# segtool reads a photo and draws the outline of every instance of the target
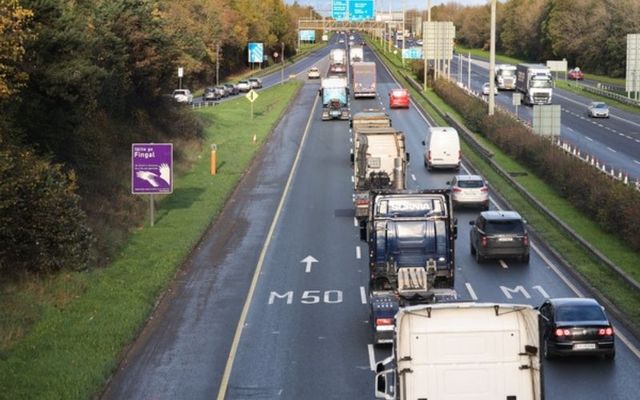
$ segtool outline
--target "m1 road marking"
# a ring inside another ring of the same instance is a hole
[[[499,286],[505,296],[509,299],[513,299],[512,294],[520,293],[527,299],[531,299],[531,295],[527,291],[522,285],[517,285],[514,289],[504,286]],[[545,298],[549,298],[549,296],[545,290],[539,285],[535,285],[537,286],[532,286],[532,290],[533,289],[537,291]]]
[[[478,298],[470,283],[465,283],[465,285],[473,301],[478,300]]]

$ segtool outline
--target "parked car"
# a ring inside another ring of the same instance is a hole
[[[230,95],[235,95],[239,93],[239,89],[238,89],[237,85],[232,84],[230,83],[226,83],[228,84],[224,84],[224,85],[227,89]]]
[[[237,85],[240,92],[247,92],[251,90],[251,85],[248,80],[241,80]]]
[[[487,82],[483,84],[482,91],[483,95],[488,96],[490,93],[490,84],[491,83]],[[498,95],[498,90],[497,86],[494,86],[494,94],[497,95]]]
[[[308,78],[311,79],[319,79],[320,77],[320,73],[318,68],[316,67],[312,67],[308,72]]]
[[[206,101],[212,101],[219,100],[221,97],[218,91],[213,87],[206,87],[202,98]]]
[[[545,358],[550,359],[556,356],[575,355],[600,355],[609,360],[613,360],[615,356],[615,349],[614,330],[606,315],[604,308],[595,299],[587,298],[558,298],[546,300],[539,308],[540,331],[542,352]]]
[[[570,80],[583,80],[584,78],[584,73],[577,67],[575,67],[575,68],[568,71],[567,78]]]
[[[478,206],[485,210],[489,210],[489,190],[484,179],[478,175],[457,175],[448,183],[452,194],[452,200],[454,208],[460,206]]]
[[[409,108],[410,101],[408,89],[399,88],[401,89],[392,89],[389,93],[389,108]]]
[[[609,108],[607,104],[603,102],[591,102],[588,108],[587,115],[592,118],[598,117],[601,118],[609,118]]]
[[[475,221],[469,222],[472,227],[470,234],[470,253],[475,256],[477,262],[481,262],[488,258],[500,258],[515,257],[519,259],[523,262],[528,263],[530,258],[529,247],[530,247],[528,233],[525,227],[525,222],[517,212],[513,211],[482,211]]]
[[[176,102],[181,103],[193,104],[193,96],[189,89],[178,89],[174,90],[172,95]]]
[[[259,78],[253,77],[255,78],[249,78],[248,80],[250,84],[252,89],[255,89],[262,88],[262,82],[260,78]]]

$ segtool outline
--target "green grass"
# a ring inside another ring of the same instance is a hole
[[[244,98],[196,111],[206,124],[205,139],[199,159],[190,171],[175,179],[174,193],[159,202],[155,227],[141,227],[134,232],[116,260],[106,268],[84,273],[64,273],[45,280],[33,280],[4,286],[0,295],[0,332],[4,338],[10,334],[13,340],[3,342],[0,355],[0,399],[87,399],[99,393],[109,376],[117,366],[119,354],[126,345],[134,339],[152,310],[155,301],[172,280],[176,271],[221,209],[229,195],[247,169],[250,162],[302,84],[296,80],[261,92],[255,104],[255,119],[249,119],[249,104]],[[218,175],[210,176],[210,143],[218,144]],[[257,137],[257,144],[251,143],[254,133]]]
[[[587,98],[594,100],[605,102],[609,105],[632,113],[640,113],[640,107],[620,102],[614,99],[607,97],[598,95],[582,89],[582,84],[561,80],[555,81],[556,86],[563,89]]]
[[[540,236],[597,290],[603,294],[620,310],[629,317],[627,321],[636,331],[640,331],[640,294],[629,288],[618,278],[564,234],[565,233],[538,211],[467,144],[463,141],[462,146],[465,157],[491,184],[493,188],[508,200],[512,206],[520,212]],[[619,239],[602,231],[593,221],[573,208],[570,204],[530,171],[513,160],[481,135],[475,136],[483,145],[494,153],[493,159],[507,171],[527,172],[525,175],[514,178],[535,198],[550,209],[557,216],[616,264],[633,276],[640,281],[640,269],[637,264],[640,254],[631,250]],[[399,73],[410,74],[409,70],[401,68],[395,59],[383,56],[383,60],[400,81],[410,89],[414,100],[442,125],[447,124],[434,110],[430,103],[424,100],[418,93]],[[423,93],[439,109],[460,121],[464,121],[462,116],[438,97],[432,89]],[[381,47],[373,42],[371,46],[380,53]]]

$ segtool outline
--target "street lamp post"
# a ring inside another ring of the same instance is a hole
[[[496,24],[496,0],[491,0],[491,22],[490,45],[490,56],[489,79],[489,102],[488,115],[494,115],[495,109],[495,58]]]

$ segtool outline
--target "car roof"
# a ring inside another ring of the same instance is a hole
[[[601,306],[595,299],[591,298],[579,298],[575,297],[573,298],[554,298],[549,300],[555,307],[560,306],[574,306],[578,305],[579,306],[588,305]]]
[[[473,181],[482,180],[484,179],[480,176],[478,175],[456,175],[455,178],[459,181]]]
[[[515,211],[499,211],[494,210],[490,211],[485,211],[481,212],[482,217],[487,220],[513,220],[522,219],[519,213]]]

